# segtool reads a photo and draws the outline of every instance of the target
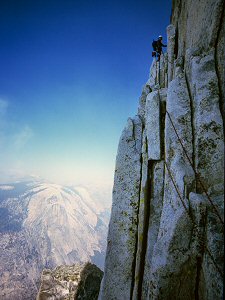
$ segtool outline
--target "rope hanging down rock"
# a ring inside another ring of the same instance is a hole
[[[168,111],[166,109],[166,112],[168,116],[173,128],[175,132],[179,142],[181,145],[186,157],[190,164],[195,174],[196,178],[196,179],[200,184],[205,194],[213,209],[215,213],[219,219],[222,225],[224,225],[224,222],[221,217],[216,207],[208,193],[205,187],[200,178],[200,176],[197,171],[196,171],[194,166],[181,140],[175,127],[171,117]]]
[[[188,215],[190,215],[191,219],[193,219],[192,216],[191,216],[189,211],[184,202],[180,192],[177,186],[170,170],[166,161],[164,162],[167,169],[169,175],[175,188],[178,195],[181,201],[184,208]]]
[[[170,170],[168,165],[166,161],[164,161],[164,163],[165,165],[172,182],[179,197],[183,206],[191,221],[194,227],[195,226],[197,229],[198,227],[191,213],[191,212],[186,206],[177,185],[173,177],[171,170]],[[215,267],[223,279],[224,275],[222,270],[221,272],[221,270],[217,264],[212,254],[205,244],[204,243],[204,248],[209,255]]]

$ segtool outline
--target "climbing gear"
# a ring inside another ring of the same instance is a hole
[[[152,45],[154,51],[157,51],[157,47],[158,45],[157,41],[153,40]]]

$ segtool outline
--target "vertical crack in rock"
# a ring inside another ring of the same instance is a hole
[[[199,300],[201,299],[199,290],[200,288],[201,273],[202,269],[203,257],[205,251],[206,233],[206,214],[204,214],[201,218],[199,223],[198,226],[198,231],[200,231],[199,227],[203,229],[201,231],[197,238],[199,239],[199,256],[197,256],[196,261],[196,275],[195,294],[195,300]]]
[[[144,208],[145,206],[144,214],[143,231],[142,248],[140,260],[139,280],[138,285],[138,295],[137,299],[142,299],[142,287],[144,275],[145,263],[147,247],[148,233],[149,222],[150,212],[150,201],[153,188],[153,174],[154,162],[149,160],[148,165],[147,179],[144,191]]]
[[[137,257],[138,245],[138,234],[139,218],[140,200],[141,188],[142,176],[142,172],[143,160],[141,155],[140,161],[141,165],[140,176],[139,195],[139,198],[137,212],[137,227],[135,239],[136,239],[135,244],[134,252],[134,256],[132,266],[132,278],[131,285],[130,296],[130,300],[134,299],[133,298],[133,294],[135,285],[135,277],[137,265],[136,264]]]
[[[160,140],[161,154],[158,160],[148,160],[148,189],[146,197],[146,201],[149,197],[149,200],[147,206],[145,227],[146,225],[146,232],[144,229],[144,236],[146,236],[146,242],[144,239],[144,246],[143,248],[145,251],[142,256],[145,260],[143,264],[143,273],[140,274],[141,280],[139,283],[139,290],[138,299],[148,299],[149,289],[149,285],[151,270],[151,265],[153,250],[154,245],[157,239],[157,238],[162,210],[162,205],[164,194],[164,162],[163,160],[165,156],[164,150],[165,146],[164,137],[165,139],[165,125],[166,103],[166,89],[164,90],[161,89],[157,94],[159,101],[159,116],[160,120],[159,124],[160,128]],[[152,145],[150,142],[150,148]]]
[[[159,90],[158,92],[159,103],[159,107],[160,129],[160,150],[161,160],[164,160],[165,156],[165,127],[166,109],[166,103],[165,99],[163,102],[163,96],[162,98]]]
[[[166,108],[166,103],[162,103],[161,101],[160,106],[160,112],[161,118],[160,123],[161,129],[160,133],[161,143],[161,154],[163,160],[165,157],[165,124]]]
[[[174,52],[174,58],[177,59],[178,55],[178,49],[179,51],[178,43],[179,39],[178,41],[178,35],[179,37],[178,32],[178,24],[177,24],[175,32],[175,37]]]
[[[195,136],[194,119],[194,110],[193,99],[189,82],[186,71],[185,73],[184,71],[184,75],[186,83],[188,93],[190,102],[190,111],[191,121],[192,139],[192,162],[194,170],[196,170],[196,169],[195,160],[196,162],[195,155],[195,151],[196,147],[195,142]],[[195,185],[194,189],[196,190],[197,186],[196,181],[196,176],[195,179],[194,185]]]
[[[138,249],[139,233],[138,229],[139,227],[139,215],[141,199],[142,180],[143,162],[143,153],[140,157],[140,175],[139,186],[139,190],[138,195],[139,195],[137,211],[137,218],[136,222],[137,227],[135,237],[135,241],[134,256],[132,266],[132,277],[130,293],[130,299],[132,300],[135,286],[136,268],[138,267],[137,264]],[[135,141],[135,147],[136,145],[136,141],[134,127],[133,125],[133,137]],[[144,127],[142,123],[142,137],[143,135]]]
[[[220,34],[223,26],[225,11],[225,1],[223,0],[222,3],[222,8],[221,15],[219,21],[218,30],[215,42],[215,50],[214,54],[215,64],[215,68],[218,80],[219,98],[219,104],[222,117],[223,121],[223,126],[225,129],[225,106],[223,94],[222,85],[224,84],[221,78],[220,77],[219,67],[218,56],[218,47]]]
[[[190,204],[192,207],[193,217],[192,221],[193,225],[193,231],[192,235],[193,239],[193,256],[196,260],[196,274],[195,281],[194,294],[195,300],[199,300],[204,298],[203,295],[202,287],[204,276],[202,270],[203,260],[206,249],[207,238],[206,234],[207,216],[208,211],[207,210],[207,202],[206,198],[202,195],[191,192],[190,195]]]

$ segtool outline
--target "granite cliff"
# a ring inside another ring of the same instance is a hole
[[[107,242],[107,249],[104,274],[99,299],[103,300],[154,299],[197,299],[223,299],[223,248],[224,226],[223,213],[224,185],[224,127],[225,35],[224,0],[189,0],[185,1],[173,0],[171,22],[167,29],[167,53],[161,56],[160,62],[153,61],[150,71],[150,76],[142,91],[137,115],[133,118],[129,118],[119,142],[116,164],[113,193],[113,202]]]

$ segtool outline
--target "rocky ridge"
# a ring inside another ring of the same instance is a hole
[[[120,138],[116,162],[113,193],[113,202],[107,242],[107,249],[104,274],[99,299],[103,300],[154,299],[218,300],[223,298],[223,245],[224,231],[223,227],[224,171],[224,105],[225,93],[224,89],[225,59],[224,51],[225,39],[224,1],[218,0],[185,1],[173,0],[171,23],[167,28],[168,45],[166,54],[161,56],[160,62],[153,61],[150,71],[150,77],[143,89],[139,103],[138,114],[133,118],[129,118]]]
[[[64,266],[59,266],[52,270],[47,269],[43,270],[41,278],[41,285],[37,296],[37,300],[45,300],[49,299],[53,300],[55,299],[72,300],[76,299],[77,300],[81,299],[84,300],[97,300],[101,281],[103,273],[100,269],[93,264],[89,263],[85,263],[81,264],[77,264],[69,266],[63,265]]]

